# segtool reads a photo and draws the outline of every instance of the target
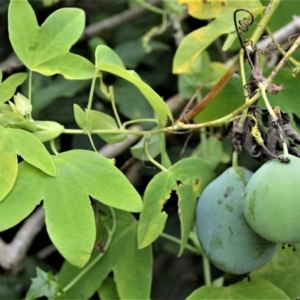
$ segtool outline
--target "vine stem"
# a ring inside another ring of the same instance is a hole
[[[206,286],[210,286],[211,284],[211,277],[210,264],[209,260],[205,254],[203,252],[202,257],[203,265],[204,277],[204,281]]]
[[[150,162],[162,171],[166,171],[167,173],[168,169],[167,169],[152,158],[148,150],[148,140],[146,140],[145,143],[144,147],[145,151],[145,153]]]
[[[263,83],[259,83],[258,86],[260,90],[264,101],[267,109],[269,113],[272,118],[272,119],[276,119],[277,118],[275,113],[272,108],[267,98],[266,93],[266,85]]]
[[[112,241],[113,236],[116,229],[117,222],[116,217],[116,215],[114,209],[109,206],[108,207],[112,215],[112,225],[111,229],[106,226],[105,226],[107,230],[108,236],[107,241],[102,252],[84,269],[64,288],[63,287],[63,292],[66,292],[74,285],[86,274],[97,264],[107,251]]]
[[[168,234],[162,232],[160,235],[162,238],[166,238],[165,239],[180,245],[181,244],[181,240],[175,237]],[[196,254],[201,255],[201,253],[197,248],[192,246],[188,244],[187,244],[185,248],[190,251]]]

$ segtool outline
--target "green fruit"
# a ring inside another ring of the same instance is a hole
[[[244,214],[247,221],[253,230],[266,239],[273,242],[280,243],[300,243],[300,198],[299,194],[300,176],[300,159],[291,155],[287,155],[290,160],[288,164],[280,162],[279,160],[271,160],[264,164],[251,178],[246,188],[246,196],[244,202]]]
[[[258,235],[250,228],[245,219],[243,212],[243,202],[245,186],[253,173],[243,168],[234,168],[232,167],[228,169],[206,187],[199,199],[197,206],[197,214],[196,219],[197,231],[200,243],[205,254],[214,265],[223,271],[234,274],[246,274],[268,263],[276,251],[277,244],[269,242]]]

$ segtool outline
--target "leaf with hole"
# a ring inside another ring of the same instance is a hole
[[[173,165],[169,170],[158,173],[150,182],[145,190],[144,199],[144,208],[140,216],[138,227],[138,242],[139,248],[145,247],[152,243],[163,231],[168,215],[163,210],[165,204],[170,197],[172,190],[175,190],[179,198],[178,204],[179,208],[179,216],[181,224],[181,243],[179,253],[181,255],[186,245],[189,234],[192,229],[194,222],[197,198],[206,185],[213,179],[213,174],[210,166],[201,159],[195,157],[191,157],[182,160]]]

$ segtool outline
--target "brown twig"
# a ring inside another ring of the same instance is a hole
[[[298,36],[298,38],[296,40],[287,52],[286,54],[276,66],[271,73],[267,79],[267,85],[268,85],[272,82],[274,78],[282,67],[283,67],[290,57],[295,51],[299,46],[300,44],[300,36]]]

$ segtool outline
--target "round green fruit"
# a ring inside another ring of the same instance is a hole
[[[300,159],[291,155],[286,155],[290,159],[290,163],[283,163],[275,159],[267,162],[252,176],[246,188],[246,195],[243,206],[245,218],[253,230],[266,239],[273,242],[280,243],[300,243],[300,197],[298,189],[300,185]]]
[[[232,167],[228,169],[206,187],[199,199],[197,206],[196,224],[199,241],[205,254],[214,265],[223,271],[234,274],[246,274],[268,263],[273,256],[277,248],[277,244],[267,241],[254,232],[249,226],[246,221],[243,212],[243,202],[245,186],[253,173],[246,169],[237,167]]]

